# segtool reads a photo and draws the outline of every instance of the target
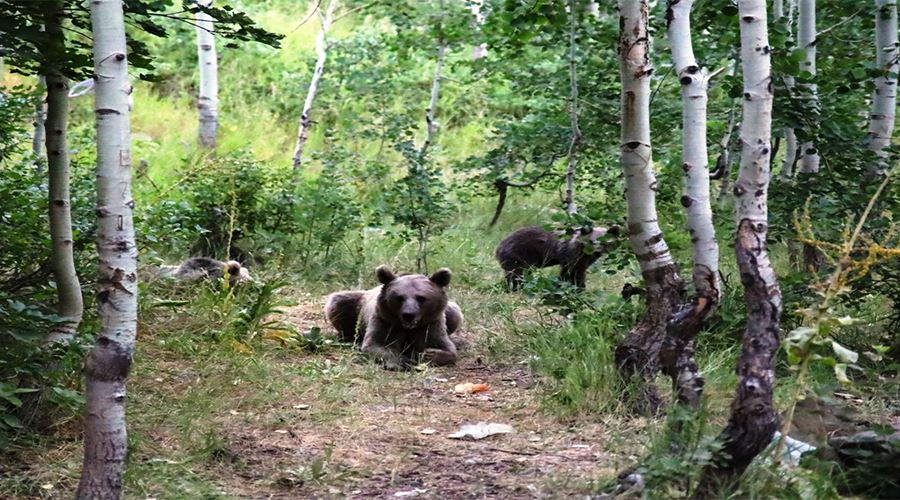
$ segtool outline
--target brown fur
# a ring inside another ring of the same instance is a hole
[[[585,288],[585,277],[587,268],[603,255],[605,249],[597,242],[605,233],[616,234],[619,228],[595,228],[589,232],[581,232],[569,238],[562,239],[563,233],[558,231],[552,232],[537,226],[532,226],[517,230],[500,242],[494,255],[506,273],[506,278],[509,289],[517,289],[523,283],[525,271],[531,267],[541,268],[559,265],[561,279],[581,288]]]
[[[327,297],[325,311],[327,319],[337,330],[342,340],[360,343],[361,350],[379,360],[389,369],[401,370],[408,369],[421,357],[437,365],[453,364],[457,357],[455,344],[449,339],[449,334],[459,328],[463,318],[459,306],[448,300],[445,289],[452,275],[448,269],[441,269],[429,277],[422,275],[396,275],[383,265],[375,271],[382,285],[366,291],[345,291],[333,293]]]
[[[227,274],[230,286],[234,287],[237,283],[245,281],[252,281],[252,278],[246,268],[236,261],[221,261],[204,257],[191,257],[178,266],[161,266],[153,272],[158,277],[167,277],[186,282],[193,282],[207,279],[218,280]]]

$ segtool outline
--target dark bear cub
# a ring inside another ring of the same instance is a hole
[[[458,305],[448,300],[445,288],[450,284],[451,274],[450,269],[440,269],[430,277],[418,274],[396,275],[386,266],[379,266],[375,272],[381,285],[367,291],[347,291],[332,293],[327,297],[325,309],[326,317],[344,341],[360,343],[361,350],[383,363],[385,368],[395,370],[408,370],[421,358],[437,365],[454,364],[457,358],[456,345],[449,339],[449,334],[458,329],[463,318]]]
[[[587,230],[583,229],[567,239],[562,231],[548,231],[536,225],[517,230],[500,242],[495,253],[496,258],[506,273],[506,280],[509,289],[516,289],[523,284],[525,271],[532,267],[541,268],[559,265],[561,279],[583,289],[585,285],[586,269],[601,256],[606,249],[599,241],[606,234],[617,235],[619,230],[617,226]]]

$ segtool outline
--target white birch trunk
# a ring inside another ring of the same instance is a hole
[[[215,148],[216,144],[218,121],[218,90],[217,57],[215,45],[214,26],[212,19],[208,14],[201,12],[197,16],[196,22],[199,75],[200,80],[198,102],[199,123],[198,134],[198,141],[201,146],[207,148]],[[212,0],[198,0],[198,5],[208,6],[212,4]]]
[[[483,12],[483,0],[473,0],[470,6],[470,10],[474,18],[476,30],[480,30],[485,20],[485,15]],[[473,62],[487,56],[487,43],[481,43],[473,47],[471,58]]]
[[[124,465],[127,448],[125,416],[126,381],[134,349],[137,320],[137,279],[136,268],[137,252],[134,235],[130,167],[131,154],[128,98],[132,88],[129,82],[122,0],[90,0],[93,39],[94,69],[96,81],[95,104],[97,156],[97,187],[98,247],[99,267],[97,301],[102,326],[95,345],[85,361],[86,385],[86,419],[84,464],[77,494],[77,499],[120,498]]]
[[[58,305],[57,312],[65,321],[53,327],[48,337],[48,342],[68,342],[74,337],[83,315],[83,299],[74,261],[72,227],[70,205],[69,160],[67,147],[68,80],[60,74],[48,74],[45,78],[47,93],[47,113],[45,123],[48,172],[49,210],[49,221],[51,240],[51,255],[52,267],[57,290]],[[64,50],[65,38],[62,28],[64,2],[58,1],[47,6],[55,13],[48,16],[45,33],[57,43],[57,48]]]
[[[577,14],[575,6],[575,0],[569,0],[569,7],[570,25],[569,42],[570,96],[570,129],[571,137],[567,157],[566,185],[565,200],[567,214],[577,214],[577,207],[574,197],[575,175],[577,163],[577,148],[581,138],[581,133],[578,123],[578,97],[576,47]]]
[[[425,114],[426,128],[426,137],[420,150],[420,156],[424,158],[434,141],[434,135],[437,131],[438,125],[434,120],[439,100],[439,95],[443,64],[447,46],[443,38],[438,41],[438,48],[437,59],[433,78],[431,94],[429,104]]]
[[[793,128],[788,128],[783,129],[785,153],[783,159],[781,171],[781,177],[786,180],[792,177],[794,172],[794,168],[797,162],[797,155],[799,148],[797,141],[796,134]],[[793,14],[796,0],[788,0],[786,18],[786,23],[789,36],[792,37],[793,23]],[[775,21],[780,23],[785,16],[782,5],[782,0],[777,0],[774,5],[776,9],[774,13]],[[784,76],[784,83],[789,94],[793,94],[794,84],[793,77],[789,76]]]
[[[884,150],[890,145],[895,122],[895,116],[897,85],[897,74],[900,69],[898,45],[898,17],[896,0],[876,0],[876,34],[875,38],[876,64],[880,70],[888,72],[888,76],[878,76],[875,81],[875,89],[872,99],[872,108],[868,131],[868,148],[876,154],[878,161],[869,170],[870,175],[884,175],[890,167],[887,154]]]
[[[292,161],[294,170],[298,170],[300,167],[304,148],[309,135],[309,131],[312,123],[310,115],[317,91],[319,82],[324,71],[327,53],[326,36],[333,19],[333,13],[337,5],[337,0],[330,0],[324,16],[320,17],[321,23],[321,29],[317,37],[316,46],[317,59],[304,104],[300,120],[299,129]]]
[[[698,65],[692,48],[690,16],[694,0],[669,0],[667,16],[669,37],[675,66],[681,87],[683,114],[682,144],[683,148],[683,169],[686,175],[685,192],[681,200],[687,215],[687,220],[693,243],[693,283],[697,297],[693,304],[686,305],[674,317],[678,321],[670,321],[670,333],[676,333],[681,343],[688,343],[695,337],[703,323],[715,312],[721,296],[718,269],[719,251],[713,223],[710,197],[707,140],[707,112],[709,72]],[[667,370],[672,372],[679,400],[692,405],[699,405],[703,384],[693,359],[671,366],[679,347],[676,342]],[[672,328],[680,323],[686,323],[684,328]]]
[[[777,415],[773,408],[774,360],[779,343],[779,323],[781,311],[781,295],[767,252],[767,195],[770,175],[771,122],[773,98],[765,0],[738,0],[744,92],[742,125],[740,132],[742,150],[740,170],[735,186],[737,224],[735,251],[745,296],[748,319],[745,327],[741,352],[737,363],[738,385],[729,422],[720,437],[723,447],[705,471],[696,496],[703,498],[711,497],[724,484],[743,472],[757,454],[770,444],[777,425]]]
[[[650,89],[652,66],[649,59],[648,6],[647,0],[620,0],[620,14],[624,22],[619,48],[620,52],[623,114],[621,136],[622,147],[621,164],[626,178],[627,216],[630,242],[644,272],[651,271],[674,264],[673,259],[659,229],[655,200],[656,179],[653,167],[650,139]]]
[[[655,203],[656,179],[653,167],[650,138],[650,84],[652,69],[649,57],[648,0],[619,0],[620,23],[619,46],[620,70],[622,89],[621,165],[625,175],[627,210],[626,218],[630,243],[639,263],[647,290],[645,297],[647,308],[645,316],[616,348],[615,356],[619,373],[627,380],[638,375],[642,379],[640,411],[645,414],[652,414],[658,411],[661,402],[652,383],[659,368],[659,352],[666,334],[666,325],[674,307],[682,302],[681,295],[682,282],[673,259],[659,227]]]
[[[804,59],[800,64],[801,70],[809,72],[814,79],[816,75],[816,0],[799,0],[798,23],[798,40],[799,46],[805,53]],[[815,144],[811,141],[805,141],[800,147],[799,169],[800,173],[818,174],[820,161]],[[810,112],[813,116],[818,116],[818,106],[819,108],[816,83],[804,84],[804,98],[807,102],[807,106],[816,111]]]
[[[47,109],[47,103],[45,98],[42,98],[40,102],[36,105],[34,119],[34,129],[32,141],[32,148],[33,154],[36,160],[36,167],[40,172],[42,163],[45,158],[45,124]],[[43,91],[44,97],[46,94],[46,83],[45,78],[42,74],[38,79],[38,87]]]

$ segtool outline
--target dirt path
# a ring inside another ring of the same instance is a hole
[[[247,475],[228,481],[231,493],[254,498],[411,498],[559,498],[590,494],[596,480],[611,477],[624,458],[605,454],[608,427],[600,423],[570,428],[539,409],[534,381],[524,364],[487,364],[476,334],[465,328],[453,337],[461,346],[458,366],[405,374],[387,372],[369,364],[325,359],[341,372],[316,390],[310,390],[277,408],[268,411],[285,417],[267,426],[243,425],[238,419],[225,426],[226,439],[246,463]],[[510,424],[515,432],[475,441],[447,438],[462,424],[492,422]],[[289,319],[302,330],[322,323],[319,300],[313,298],[289,311]],[[460,382],[482,382],[491,386],[487,392],[476,394],[454,394],[453,387]]]

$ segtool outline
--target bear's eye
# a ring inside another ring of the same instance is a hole
[[[400,303],[404,301],[404,297],[401,295],[394,295],[390,298],[395,302],[396,302]]]
[[[417,295],[415,298],[418,303],[421,304],[425,302],[426,301],[426,297],[425,296]]]

